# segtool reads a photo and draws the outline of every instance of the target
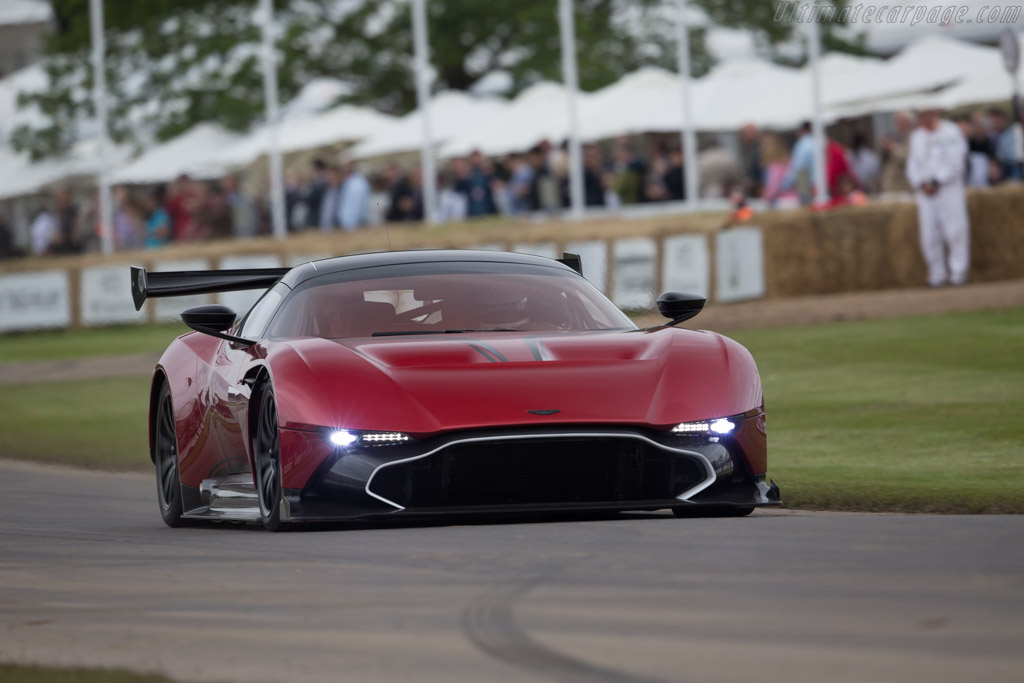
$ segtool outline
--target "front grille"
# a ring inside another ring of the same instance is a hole
[[[384,467],[375,476],[371,486],[373,492],[407,508],[424,508],[545,504],[600,503],[671,499],[702,481],[707,476],[701,464],[687,456],[671,453],[640,440],[623,437],[562,438],[490,440],[456,444],[420,460]]]

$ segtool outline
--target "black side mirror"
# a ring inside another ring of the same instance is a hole
[[[257,342],[225,334],[224,332],[233,326],[236,318],[236,313],[227,307],[220,305],[206,305],[186,310],[181,315],[182,319],[188,327],[201,333],[227,340],[235,344],[246,346],[252,346]]]
[[[187,326],[201,332],[213,331],[222,332],[232,327],[236,319],[236,313],[224,305],[206,305],[189,309],[182,313],[181,317]]]
[[[673,324],[685,321],[694,317],[703,310],[707,298],[696,295],[676,292],[667,292],[658,297],[657,304],[660,313],[671,320]]]

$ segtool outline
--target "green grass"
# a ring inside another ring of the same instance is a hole
[[[0,664],[0,681],[7,683],[172,683],[171,679],[155,674],[135,673],[118,669],[55,668],[51,667],[11,665]]]
[[[983,312],[742,332],[734,336],[752,351],[761,370],[767,401],[769,436],[769,469],[790,506],[825,509],[963,512],[1024,512],[1024,314],[1024,310]]]
[[[148,452],[148,400],[150,377],[140,377],[8,386],[0,387],[0,456],[106,469],[138,469],[151,467]]]
[[[117,356],[144,353],[160,353],[174,338],[188,330],[183,324],[175,324],[123,326],[82,330],[68,330],[10,334],[0,334],[0,364],[36,361],[65,360],[99,356]]]
[[[733,336],[752,351],[761,371],[767,399],[769,435],[769,474],[780,484],[787,506],[817,509],[1024,513],[1024,309],[737,332]],[[146,440],[148,377],[4,387],[0,395],[0,455],[94,467],[149,469]],[[67,340],[67,348],[53,342],[51,333],[33,336],[50,344],[50,352],[74,350],[79,344]],[[165,329],[153,343],[159,350],[175,332]],[[140,328],[134,351],[141,350],[147,336]],[[21,354],[29,354],[34,346],[25,335]]]

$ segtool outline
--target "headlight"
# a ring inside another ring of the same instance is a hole
[[[342,429],[343,430],[336,430],[329,433],[328,440],[333,445],[341,447],[345,447],[350,445],[358,440],[359,436],[350,432],[350,431]]]
[[[411,437],[404,433],[398,432],[370,431],[343,429],[321,428],[318,431],[322,440],[334,447],[343,449],[355,446],[379,446],[396,445],[410,441]]]
[[[671,429],[672,433],[683,434],[696,434],[694,435],[708,434],[725,435],[729,434],[735,429],[736,425],[733,421],[727,418],[719,418],[714,420],[706,421],[686,422],[678,424]]]

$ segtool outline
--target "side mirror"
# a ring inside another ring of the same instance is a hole
[[[667,292],[658,297],[657,306],[661,314],[670,319],[673,324],[685,321],[694,317],[703,310],[707,298],[697,295],[675,292]]]
[[[187,326],[197,331],[206,333],[213,332],[222,333],[232,327],[236,319],[236,313],[224,305],[206,305],[189,309],[182,313],[181,317]]]

